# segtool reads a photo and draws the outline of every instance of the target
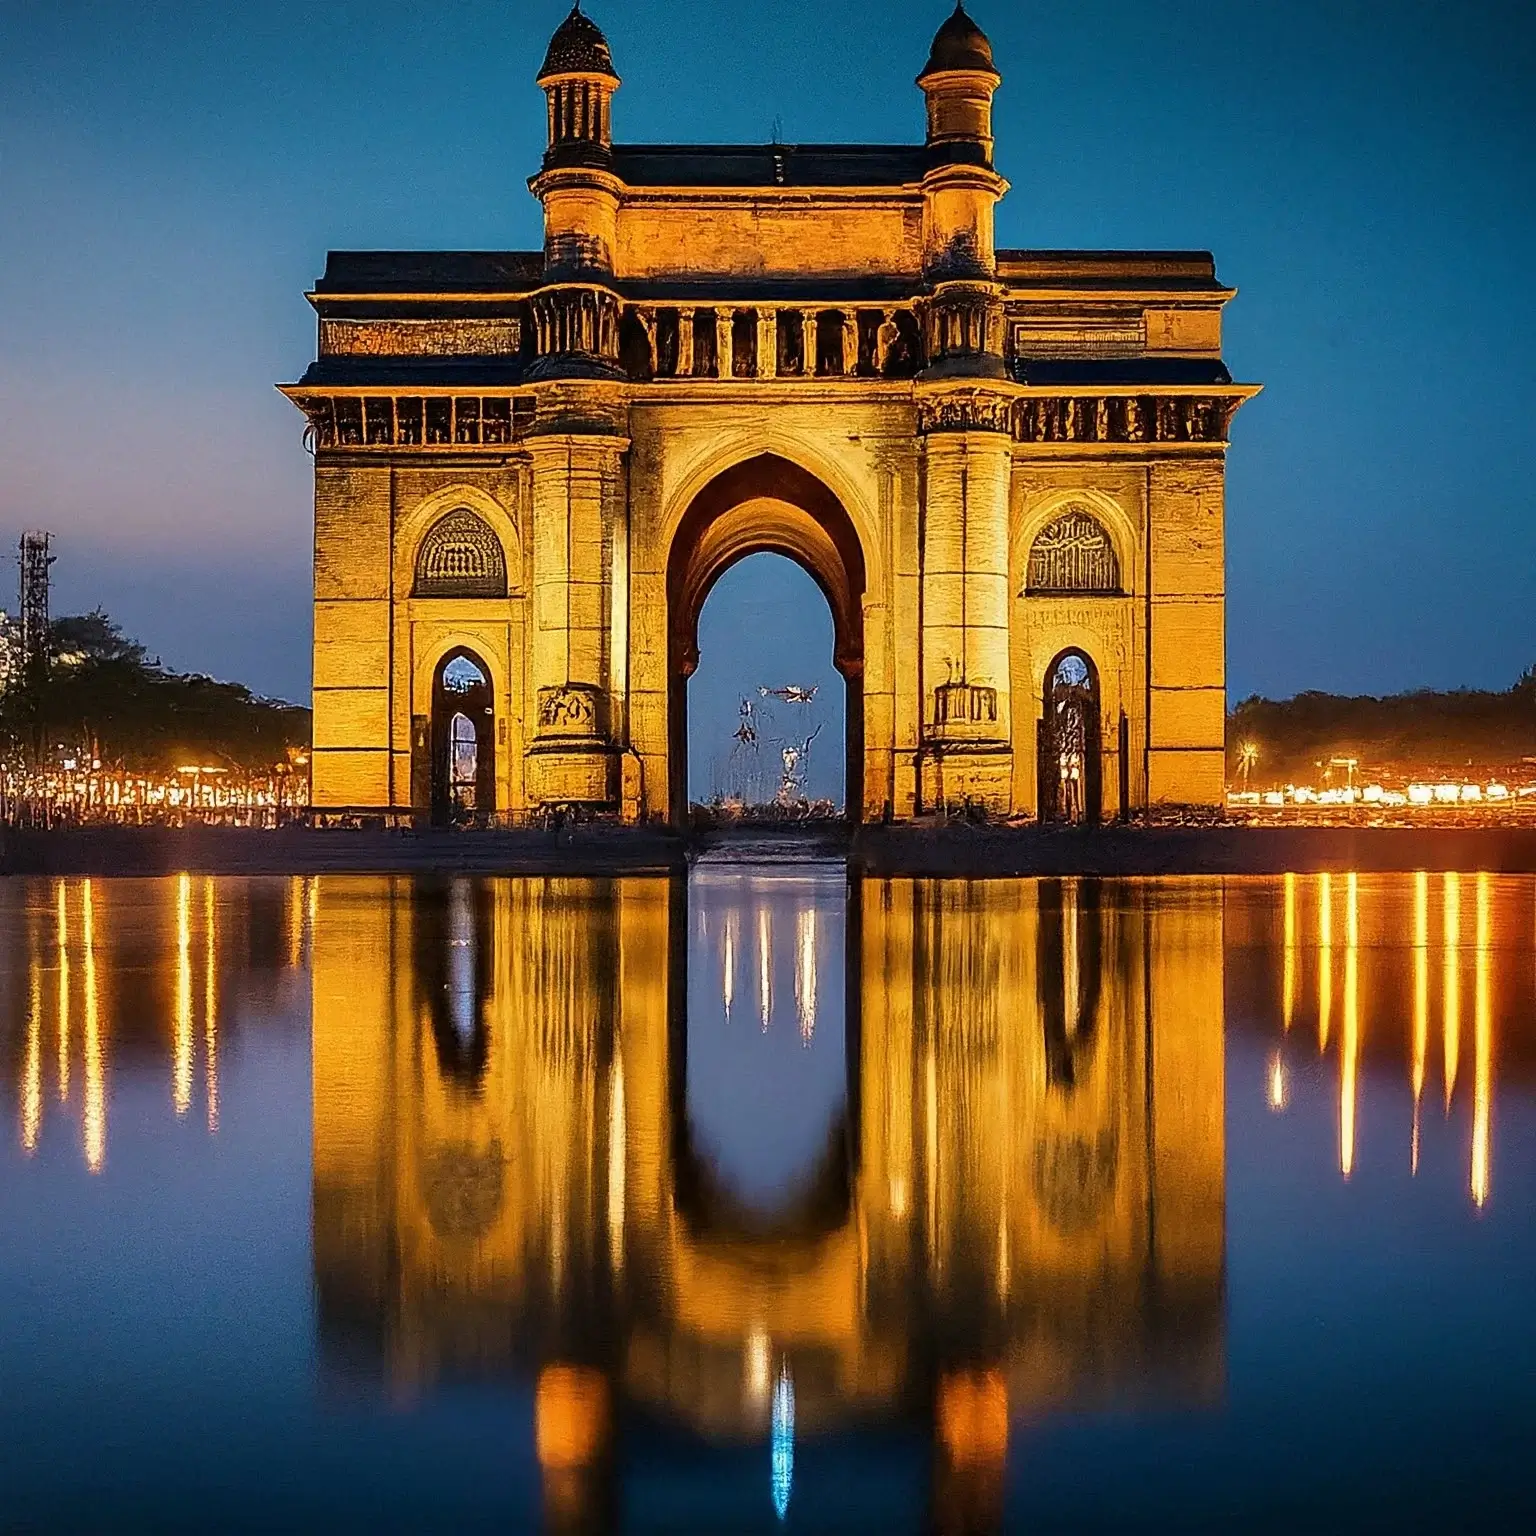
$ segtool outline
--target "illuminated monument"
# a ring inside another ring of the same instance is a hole
[[[677,817],[686,809],[687,680],[696,666],[698,613],[714,581],[738,558],[768,549],[800,562],[828,598],[847,692],[849,810],[870,818],[973,802],[999,813],[1080,819],[1152,803],[1220,804],[1224,778],[1224,457],[1231,416],[1255,389],[1233,384],[1220,356],[1224,288],[1207,253],[996,250],[993,212],[1008,185],[993,167],[992,97],[1001,80],[986,36],[957,6],[918,78],[928,106],[926,142],[912,145],[622,146],[611,135],[617,76],[606,38],[578,8],[557,29],[537,80],[547,96],[548,151],[530,186],[545,210],[543,252],[333,253],[311,299],[319,315],[319,358],[288,394],[307,416],[316,466],[314,804],[512,812],[553,803],[601,804],[631,819]]]

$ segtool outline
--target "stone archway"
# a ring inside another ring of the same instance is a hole
[[[702,608],[716,581],[735,563],[755,553],[779,553],[803,567],[829,602],[834,628],[834,664],[846,685],[846,814],[857,820],[864,804],[863,674],[864,668],[863,601],[866,588],[866,564],[859,536],[843,503],[819,478],[779,455],[764,453],[720,473],[695,495],[672,538],[667,568],[670,815],[674,825],[684,826],[688,812],[688,749],[687,682],[699,664],[698,627]]]
[[[474,822],[483,826],[496,812],[494,689],[490,671],[483,658],[467,647],[457,646],[444,655],[434,673],[430,714],[424,739],[417,744],[418,807],[423,789],[433,822],[440,825]]]
[[[1050,663],[1044,678],[1038,744],[1039,821],[1095,825],[1101,818],[1102,785],[1101,697],[1098,668],[1088,652],[1074,646],[1061,651]]]

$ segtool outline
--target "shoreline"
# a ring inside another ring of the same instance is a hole
[[[95,827],[39,831],[0,831],[0,877],[152,877],[186,873],[205,875],[490,875],[556,877],[663,876],[681,872],[702,852],[726,852],[743,862],[846,858],[851,871],[861,876],[971,879],[1072,876],[1201,876],[1434,871],[1536,874],[1536,827],[1394,827],[1282,826],[1011,828],[950,824],[942,826],[778,827],[681,836],[665,828],[576,827],[557,832],[527,829],[470,833],[441,830],[355,830]]]

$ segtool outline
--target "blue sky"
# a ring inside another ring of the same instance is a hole
[[[1237,420],[1228,480],[1231,694],[1509,682],[1536,657],[1535,291],[1525,269],[1536,240],[1536,6],[1488,0],[1473,4],[1082,0],[1069,6],[975,0],[1005,78],[997,114],[998,164],[1012,184],[997,230],[1003,246],[1208,247],[1239,296],[1227,312],[1227,357],[1235,375],[1267,386]],[[271,386],[300,374],[313,349],[313,318],[302,297],[331,247],[537,247],[539,213],[524,184],[542,149],[543,105],[532,79],[565,0],[249,0],[0,0],[0,537],[42,524],[58,534],[57,607],[104,605],[165,659],[298,697],[308,688],[309,472],[296,414]],[[923,127],[915,77],[947,0],[784,0],[747,7],[701,0],[591,0],[625,82],[615,106],[617,136],[635,140],[767,140],[779,119],[786,140],[915,140]],[[805,626],[811,586],[782,583],[784,628]],[[722,625],[720,666],[751,683],[752,657],[728,649],[742,627]]]

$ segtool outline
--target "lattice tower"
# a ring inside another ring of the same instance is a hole
[[[20,581],[19,588],[21,661],[23,668],[29,668],[47,658],[50,617],[50,568],[54,560],[50,551],[51,535],[43,531],[23,532],[20,544]]]

